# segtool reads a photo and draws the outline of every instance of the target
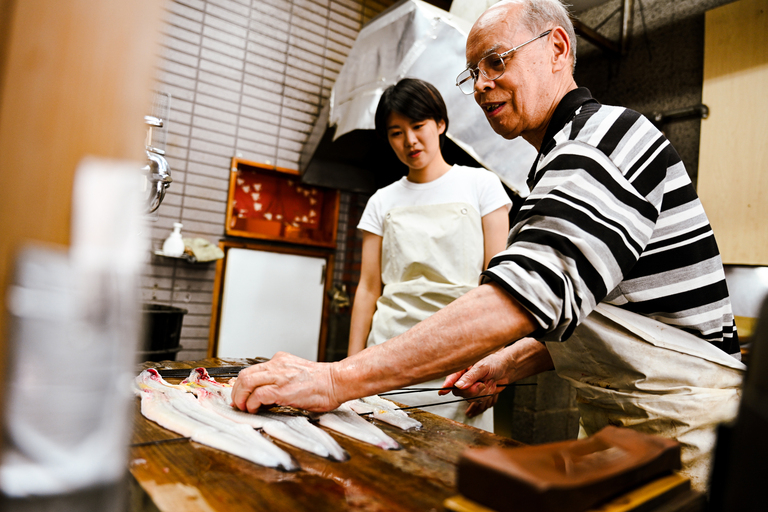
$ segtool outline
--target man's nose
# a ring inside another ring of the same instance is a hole
[[[474,81],[474,87],[475,93],[486,91],[491,89],[495,87],[495,81],[486,78],[484,74],[478,71],[476,77]]]

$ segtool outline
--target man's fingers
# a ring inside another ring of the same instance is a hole
[[[488,371],[481,367],[471,367],[456,381],[455,386],[461,389],[466,389],[476,383],[482,380],[487,375]]]
[[[450,388],[454,386],[457,380],[459,380],[466,370],[461,370],[450,375],[446,377],[445,381],[441,387],[444,388]],[[446,395],[452,391],[446,389],[444,390],[438,391],[438,395],[441,396]]]
[[[264,406],[271,406],[277,404],[277,400],[278,390],[276,386],[268,385],[254,389],[247,398],[245,405],[246,408],[249,413],[255,413]]]
[[[274,384],[274,372],[267,372],[259,370],[247,372],[245,372],[251,368],[241,371],[233,387],[232,398],[233,403],[239,410],[247,410],[252,413],[258,406],[254,409],[251,409],[251,398],[256,389],[266,385]]]
[[[475,382],[469,386],[463,389],[459,388],[453,390],[453,395],[465,398],[469,398],[483,394],[487,394],[487,384],[483,382]]]
[[[263,395],[259,392],[264,388],[260,388],[251,393],[247,398],[245,402],[245,410],[250,413],[256,413],[263,404],[263,401],[260,395]]]

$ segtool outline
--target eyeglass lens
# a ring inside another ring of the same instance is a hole
[[[488,55],[479,61],[476,70],[468,69],[464,70],[457,78],[457,85],[463,94],[473,94],[475,82],[478,73],[482,73],[487,80],[496,80],[504,74],[505,70],[504,57],[495,52]],[[528,44],[549,34],[552,30],[548,30],[538,36],[520,45],[505,52],[504,55],[510,54]]]
[[[474,89],[475,76],[478,72],[483,74],[484,77],[489,80],[496,80],[504,73],[505,69],[504,59],[498,53],[492,53],[483,58],[478,64],[477,70],[467,69],[458,76],[457,80],[457,84],[464,94],[472,94]]]

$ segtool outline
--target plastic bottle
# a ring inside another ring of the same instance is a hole
[[[163,243],[163,253],[165,256],[178,257],[184,253],[185,247],[181,233],[182,223],[174,223],[173,226],[174,227],[173,231]]]

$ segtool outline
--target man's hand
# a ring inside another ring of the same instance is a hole
[[[485,398],[470,401],[466,411],[467,417],[475,417],[497,403],[498,395],[503,389],[496,386],[507,383],[507,370],[509,362],[505,358],[502,350],[484,358],[468,368],[450,375],[446,379],[442,387],[459,387],[451,392],[455,395],[467,398],[483,395],[493,395]],[[443,390],[438,392],[439,395],[445,395],[452,391]]]
[[[233,386],[232,397],[233,403],[238,409],[252,413],[256,412],[262,405],[277,405],[290,406],[316,412],[325,412],[337,408],[340,404],[335,397],[331,364],[311,362],[284,352],[278,352],[270,361],[254,365],[241,371]]]
[[[455,395],[467,398],[482,395],[493,394],[493,396],[472,401],[467,409],[466,414],[471,417],[479,414],[495,404],[498,399],[498,393],[504,388],[498,388],[498,384],[508,384],[519,380],[554,368],[553,362],[545,345],[532,338],[526,337],[498,351],[487,356],[471,366],[467,369],[452,374],[447,377],[442,387],[448,387],[455,386],[460,389],[452,390]],[[450,391],[439,391],[439,394],[444,395]]]

